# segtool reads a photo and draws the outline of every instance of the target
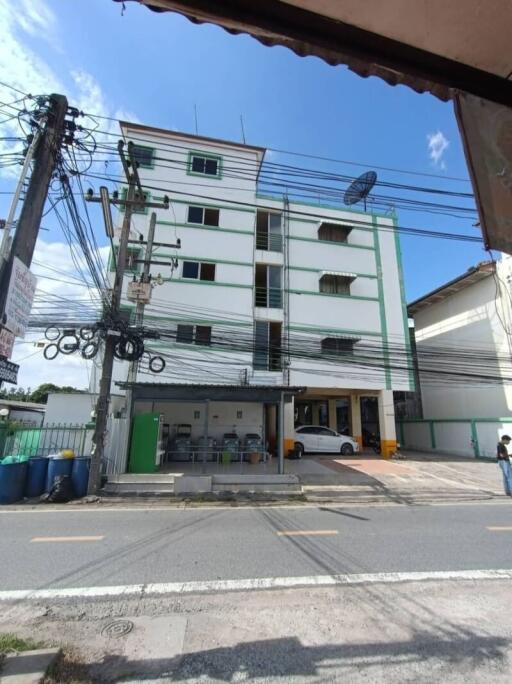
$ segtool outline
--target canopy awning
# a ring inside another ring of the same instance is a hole
[[[336,271],[327,271],[325,270],[320,272],[321,277],[328,276],[332,276],[343,277],[352,281],[356,279],[357,278],[357,274],[348,272]]]

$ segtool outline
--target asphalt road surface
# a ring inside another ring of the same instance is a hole
[[[148,509],[60,511],[0,512],[0,565],[2,590],[66,587],[90,587],[144,583],[182,582],[363,573],[492,569],[512,569],[512,501],[496,504],[455,506],[330,508],[225,508],[152,510]]]
[[[58,674],[56,681],[104,682],[222,684],[239,682],[308,684],[345,681],[360,684],[388,682],[508,684],[512,679],[512,622],[510,590],[512,575],[512,501],[474,505],[262,508],[145,509],[0,511],[0,632],[8,631],[61,646],[71,645],[80,660]]]

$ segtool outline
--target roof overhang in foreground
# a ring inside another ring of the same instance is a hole
[[[137,0],[153,10],[160,12],[172,11],[180,13],[197,23],[212,22],[233,33],[248,33],[265,45],[288,47],[300,56],[317,56],[332,65],[343,64],[362,77],[377,76],[391,85],[405,85],[420,93],[428,92],[443,100],[455,99],[457,117],[476,198],[485,247],[512,254],[512,237],[509,218],[512,213],[512,154],[509,141],[512,129],[512,62],[510,46],[510,28],[512,24],[512,3],[498,0],[364,0],[229,0]]]
[[[451,89],[457,89],[503,104],[512,105],[512,82],[507,80],[512,68],[510,57],[510,27],[512,23],[512,4],[497,0],[388,0],[287,0],[163,0],[137,0],[154,11],[176,11],[199,23],[208,22],[220,25],[232,33],[248,33],[266,45],[281,45],[291,49],[300,56],[314,55],[333,65],[344,64],[363,77],[376,76],[393,85],[403,84],[419,92],[429,92],[443,100],[451,99]]]
[[[488,261],[471,268],[465,273],[439,287],[408,305],[407,310],[409,315],[413,316],[422,310],[435,304],[443,301],[453,295],[481,280],[487,278],[493,274],[495,270],[495,266],[494,262]]]
[[[306,387],[241,385],[189,384],[135,383],[117,382],[118,386],[124,388],[131,387],[134,401],[154,401],[163,402],[168,401],[199,402],[210,401],[229,402],[233,401],[244,402],[254,402],[279,403],[283,397],[288,397],[305,392]]]

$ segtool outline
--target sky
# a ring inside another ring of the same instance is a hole
[[[215,25],[195,25],[179,15],[154,13],[136,3],[126,1],[126,9],[111,0],[14,0],[0,0],[0,24],[4,33],[0,46],[0,78],[26,93],[37,94],[56,92],[65,94],[71,104],[88,113],[137,121],[150,125],[195,133],[195,108],[200,135],[241,141],[240,114],[243,118],[246,143],[348,161],[354,164],[339,164],[272,153],[272,160],[357,176],[361,171],[377,168],[379,180],[432,187],[459,192],[472,192],[452,105],[427,94],[419,95],[404,86],[392,87],[374,77],[363,79],[342,66],[332,67],[313,57],[302,58],[285,48],[263,46],[249,36],[233,36]],[[401,235],[406,296],[409,302],[489,257],[481,244]],[[46,381],[85,387],[90,369],[79,358],[61,357],[47,363],[29,339],[17,344],[13,361],[22,361],[18,384],[33,387]],[[44,220],[36,252],[34,269],[42,292],[76,295],[78,286],[47,279],[51,268],[69,276],[76,272],[58,222],[50,211]],[[403,226],[478,235],[474,216],[447,216],[421,211],[398,211],[398,222]],[[0,194],[0,216],[6,216],[19,168],[0,169]],[[94,213],[103,256],[108,252],[99,215]],[[0,101],[11,103],[20,96],[0,85]],[[0,125],[0,136],[13,135],[16,120]],[[114,122],[101,122],[111,131],[117,130]],[[382,170],[377,167],[404,170],[409,174]],[[459,205],[458,198],[449,198],[449,203]]]

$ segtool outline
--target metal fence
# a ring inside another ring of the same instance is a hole
[[[89,455],[93,428],[85,425],[75,424],[49,424],[38,427],[34,427],[23,425],[0,424],[0,459],[8,455],[47,456],[65,449],[71,449],[77,455]]]

